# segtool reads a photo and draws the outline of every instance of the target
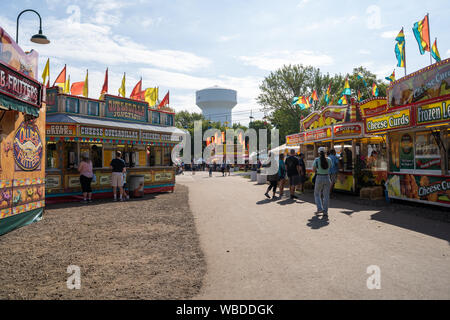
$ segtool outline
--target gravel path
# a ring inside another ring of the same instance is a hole
[[[48,207],[42,221],[19,229],[0,237],[0,299],[188,299],[198,293],[201,287],[206,268],[204,257],[200,247],[193,216],[189,208],[187,187],[177,186],[175,192],[153,195],[146,195],[145,198],[126,202],[116,202],[101,200],[88,205],[70,203]],[[81,270],[81,290],[68,290],[66,282],[69,275],[66,268],[70,265],[78,265]]]

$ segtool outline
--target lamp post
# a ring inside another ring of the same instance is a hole
[[[16,43],[18,43],[18,42],[19,20],[20,16],[24,13],[28,11],[34,12],[38,15],[40,23],[38,34],[33,35],[30,40],[31,41],[35,43],[42,44],[46,44],[50,43],[46,36],[42,34],[42,21],[41,17],[37,11],[30,9],[26,9],[19,13],[18,18],[17,16],[16,31]]]

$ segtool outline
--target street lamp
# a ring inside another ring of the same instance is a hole
[[[31,9],[27,9],[25,10],[24,10],[20,13],[19,14],[17,18],[16,29],[16,43],[18,43],[18,37],[19,23],[19,19],[22,14],[28,11],[34,12],[38,15],[40,23],[38,34],[33,35],[30,40],[32,42],[40,44],[46,44],[50,43],[46,36],[42,34],[42,21],[41,17],[37,11]]]

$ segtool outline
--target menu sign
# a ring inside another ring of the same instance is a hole
[[[407,77],[394,83],[393,86],[389,87],[387,93],[389,106],[391,107],[404,105],[413,103],[450,94],[450,59],[445,60],[437,63],[431,67],[427,67],[414,73]]]
[[[159,133],[157,133],[141,131],[141,140],[160,140],[161,136]]]
[[[37,82],[17,72],[0,62],[0,92],[12,97],[23,102],[30,104],[36,107],[40,107],[41,101],[41,85]]]
[[[297,145],[305,141],[305,137],[304,133],[299,133],[297,134],[290,135],[286,137],[286,145],[290,146],[295,145]]]
[[[334,136],[337,137],[356,136],[357,136],[361,135],[362,131],[362,126],[359,124],[350,124],[348,125],[338,125],[334,126]]]
[[[359,106],[360,111],[363,118],[367,118],[386,111],[387,109],[386,99],[373,99]]]
[[[306,141],[313,141],[320,140],[328,138],[331,138],[331,128],[321,128],[323,129],[319,129],[311,131],[306,133]]]
[[[372,132],[385,131],[385,130],[401,128],[409,126],[411,121],[410,109],[403,109],[398,111],[389,113],[379,116],[368,118],[366,120],[366,132]]]
[[[418,106],[416,110],[416,114],[417,124],[430,124],[443,121],[450,121],[450,100],[440,102],[422,106]]]
[[[142,102],[108,95],[105,95],[106,117],[110,118],[128,120],[144,122],[147,122],[148,110],[148,104],[142,100]]]

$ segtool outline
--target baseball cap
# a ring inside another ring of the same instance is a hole
[[[325,147],[319,147],[318,150],[319,153],[324,152],[325,154],[326,150]]]

